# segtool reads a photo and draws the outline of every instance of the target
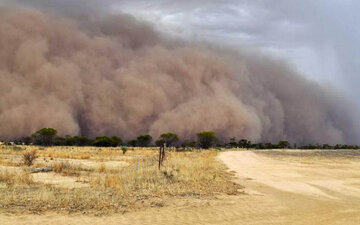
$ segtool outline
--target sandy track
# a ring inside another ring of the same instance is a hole
[[[322,197],[332,199],[336,199],[341,198],[345,195],[352,197],[360,198],[360,189],[358,185],[360,185],[360,173],[352,173],[360,170],[360,164],[355,162],[347,166],[340,161],[325,162],[328,165],[314,159],[312,164],[305,164],[298,161],[293,161],[289,159],[282,161],[263,156],[250,151],[243,151],[241,152],[227,152],[220,155],[220,159],[227,164],[229,168],[237,173],[240,178],[244,178],[248,180],[249,185],[255,182],[283,191],[296,194],[308,195],[314,197]],[[338,162],[342,167],[338,168],[335,166]]]
[[[163,208],[148,209],[143,211],[103,217],[77,216],[52,214],[15,216],[0,215],[0,225],[12,224],[105,224],[109,225],[114,224],[205,224],[324,224],[342,224],[346,225],[359,224],[360,218],[360,200],[359,196],[360,162],[356,162],[344,165],[340,162],[334,162],[330,165],[317,162],[310,164],[305,164],[294,161],[277,160],[259,155],[253,152],[222,152],[219,157],[231,170],[236,172],[238,181],[245,186],[246,195],[224,197],[216,201],[202,200],[194,201],[185,199]]]

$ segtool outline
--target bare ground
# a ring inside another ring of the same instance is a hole
[[[12,215],[0,214],[0,224],[4,225],[11,224],[124,224],[266,224],[342,224],[346,225],[359,224],[360,218],[360,162],[359,158],[328,157],[324,156],[320,157],[311,155],[302,157],[280,153],[274,154],[260,154],[250,151],[222,152],[219,157],[237,177],[237,181],[245,187],[246,195],[234,196],[220,196],[218,200],[190,199],[177,199],[168,206],[161,208],[151,208],[140,211],[101,217],[81,215],[48,214],[42,215]]]

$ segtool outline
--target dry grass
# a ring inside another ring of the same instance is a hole
[[[98,168],[98,172],[101,173],[107,172],[106,171],[106,167],[104,163],[101,163]]]
[[[0,183],[6,184],[7,186],[22,185],[30,185],[34,184],[34,183],[31,176],[28,172],[23,171],[19,173],[17,172],[10,172],[7,170],[3,170],[5,171],[0,171]]]
[[[240,187],[232,182],[232,176],[225,172],[224,166],[216,158],[217,151],[185,152],[168,152],[167,157],[161,170],[157,169],[157,149],[131,148],[124,157],[121,148],[81,148],[63,147],[40,149],[27,145],[26,149],[31,150],[36,149],[44,161],[44,166],[51,166],[55,172],[64,176],[74,176],[80,181],[85,181],[89,183],[90,187],[75,188],[71,189],[52,186],[39,183],[27,182],[26,179],[21,179],[13,174],[2,174],[0,182],[0,208],[5,209],[10,212],[17,211],[41,212],[50,210],[55,211],[80,212],[84,213],[88,212],[97,214],[121,212],[152,205],[153,199],[158,198],[164,199],[168,198],[185,197],[191,198],[196,197],[211,197],[221,194],[237,194]],[[86,168],[73,163],[74,160],[84,158],[89,161],[88,157],[99,166],[92,169]],[[14,151],[7,149],[1,153],[9,159],[19,157],[26,150]],[[113,167],[107,166],[109,161],[124,161],[126,166]],[[30,179],[32,175],[27,175]]]
[[[89,171],[89,169],[84,168],[78,165],[72,164],[68,162],[60,162],[52,165],[53,171],[56,173],[58,173],[64,176],[80,176],[81,172],[84,171]]]
[[[224,168],[220,163],[215,160],[216,152],[186,153],[179,153],[171,152],[168,156],[162,169],[158,171],[157,162],[154,158],[140,160],[125,168],[120,169],[117,173],[112,173],[102,170],[105,174],[101,173],[90,182],[92,186],[98,188],[110,188],[124,196],[132,196],[135,194],[141,196],[158,196],[168,195],[175,196],[179,195],[183,196],[192,195],[208,195],[218,193],[236,194],[238,187],[234,187],[228,174],[223,172]]]

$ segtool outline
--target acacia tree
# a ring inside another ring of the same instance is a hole
[[[119,137],[114,136],[112,137],[103,136],[99,137],[96,137],[94,143],[95,146],[102,147],[114,147],[118,146],[122,143],[122,139]]]
[[[216,142],[218,140],[216,136],[214,131],[204,131],[197,133],[198,143],[201,148],[207,149],[213,146]]]
[[[156,142],[156,143],[158,146],[162,144],[166,144],[166,146],[170,146],[175,143],[179,140],[178,135],[174,133],[168,132],[169,133],[165,133],[161,134],[159,138]]]
[[[155,141],[155,145],[159,147],[163,146],[165,142],[163,139],[159,139]]]
[[[32,136],[36,145],[41,145],[48,146],[52,145],[58,131],[52,128],[41,128],[43,129],[39,130],[35,133]]]
[[[145,147],[149,146],[152,140],[152,136],[148,134],[143,135],[139,136],[138,136],[136,140],[138,146],[141,147]]]

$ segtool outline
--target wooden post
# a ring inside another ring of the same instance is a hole
[[[160,170],[161,163],[162,157],[162,146],[160,146],[159,149],[159,160],[158,169]]]
[[[159,147],[159,163],[158,167],[160,171],[160,168],[165,158],[165,153],[166,143],[164,143],[164,145]]]
[[[165,155],[166,143],[164,143],[163,148],[162,159],[162,163],[164,161],[165,157]]]

